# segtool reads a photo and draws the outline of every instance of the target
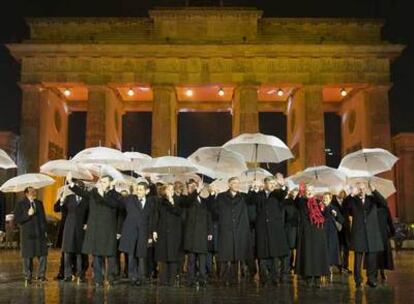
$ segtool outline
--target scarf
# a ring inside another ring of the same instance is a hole
[[[315,197],[312,197],[307,200],[307,206],[309,219],[312,225],[316,225],[319,227],[323,225],[324,221],[325,220],[318,203]]]

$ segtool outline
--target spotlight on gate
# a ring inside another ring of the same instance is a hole
[[[341,89],[340,92],[341,96],[343,97],[347,96],[348,93],[347,92],[345,89]]]
[[[69,97],[71,94],[71,90],[67,88],[65,90],[64,88],[63,94],[67,97]]]
[[[225,93],[223,88],[220,88],[218,91],[218,95],[220,96],[224,96]]]
[[[278,89],[277,91],[277,95],[279,96],[283,96],[284,95],[284,91],[282,89]]]
[[[193,90],[191,89],[187,89],[185,93],[187,97],[192,97],[193,95]]]
[[[131,88],[130,88],[127,93],[129,97],[130,96],[134,96],[135,95],[135,91]]]

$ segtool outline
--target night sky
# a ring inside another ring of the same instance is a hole
[[[412,74],[414,70],[414,15],[409,5],[413,2],[409,0],[290,0],[284,1],[270,0],[248,1],[224,1],[224,5],[253,6],[263,10],[265,16],[280,17],[357,17],[380,18],[385,19],[386,23],[383,33],[384,39],[396,43],[402,43],[408,46],[401,57],[392,64],[392,81],[394,85],[390,93],[391,130],[393,135],[403,132],[414,132],[414,120],[412,116],[414,112],[414,100],[413,96],[414,80]],[[3,43],[18,42],[28,37],[28,28],[24,21],[24,17],[37,16],[147,16],[148,9],[158,6],[177,6],[182,5],[187,1],[103,0],[17,0],[6,4],[10,7],[6,9],[3,2],[0,14],[0,102],[3,109],[0,113],[0,130],[9,130],[18,134],[20,126],[20,113],[21,93],[17,85],[19,78],[19,64],[12,59]],[[184,157],[201,144],[197,140],[206,141],[206,144],[219,144],[231,135],[231,119],[223,119],[230,124],[221,131],[216,123],[209,123],[212,134],[219,134],[215,142],[208,141],[209,136],[196,137],[192,132],[199,132],[188,127],[195,121],[222,120],[224,114],[192,113],[193,117],[183,114],[179,115],[179,141],[177,149]],[[149,153],[149,140],[126,134],[123,138],[125,148],[130,149],[137,146]],[[140,116],[128,115],[124,120],[124,126],[141,124],[140,129],[149,129],[151,117],[144,113]],[[275,118],[270,114],[260,116],[260,128],[262,132],[272,133],[268,125]],[[72,153],[82,148],[82,138],[76,138],[69,136],[69,141],[73,146]],[[81,124],[86,118],[80,114],[71,118]],[[198,4],[213,3],[219,3],[219,1],[191,1]],[[335,118],[329,117],[325,121],[332,121],[333,129],[337,124]],[[282,137],[284,129],[273,131]],[[204,124],[199,123],[199,128],[203,128]],[[77,130],[73,130],[74,134],[79,134]]]

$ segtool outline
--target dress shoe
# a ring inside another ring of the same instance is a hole
[[[377,286],[377,284],[375,282],[369,281],[368,280],[367,285],[372,288],[376,288]]]

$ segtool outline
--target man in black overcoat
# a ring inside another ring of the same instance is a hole
[[[347,207],[352,217],[351,240],[351,249],[355,251],[354,268],[354,279],[357,287],[360,287],[362,282],[361,271],[362,263],[364,255],[366,256],[367,266],[367,275],[368,279],[367,284],[371,287],[376,287],[377,261],[377,253],[384,250],[384,245],[381,236],[377,212],[378,207],[383,208],[387,208],[387,203],[380,193],[371,186],[371,194],[368,194],[368,189],[365,183],[358,183],[350,197],[347,201]]]
[[[288,192],[284,180],[283,175],[277,173],[277,178],[272,176],[264,178],[264,189],[260,191],[250,191],[249,195],[255,208],[256,240],[257,255],[259,260],[260,278],[262,284],[266,284],[268,280],[268,271],[270,274],[271,281],[275,284],[283,280],[283,269],[284,257],[288,256],[289,252],[289,248],[285,230],[283,200]]]
[[[86,199],[67,190],[64,190],[60,199],[54,204],[54,212],[61,212],[66,214],[66,218],[64,224],[61,249],[64,254],[64,280],[68,282],[72,281],[72,277],[76,275],[78,282],[82,282],[85,281],[85,272],[87,268],[87,256],[82,254],[82,249],[88,216],[88,203]]]
[[[103,286],[105,274],[105,260],[108,260],[108,284],[111,285],[114,283],[116,267],[117,239],[117,208],[119,207],[117,199],[120,195],[113,188],[113,180],[111,176],[102,176],[95,187],[90,190],[86,190],[79,187],[73,183],[70,174],[67,178],[71,191],[83,198],[87,199],[89,211],[82,252],[93,256],[93,277],[96,287]]]
[[[39,261],[37,280],[46,281],[46,269],[48,249],[47,246],[47,223],[43,203],[39,200],[37,200],[37,192],[33,187],[29,187],[24,190],[25,198],[16,204],[14,212],[16,223],[20,225],[21,235],[21,252],[23,259],[23,267],[26,284],[30,284],[32,280],[33,264],[33,258],[37,257]]]
[[[240,192],[240,181],[237,177],[233,177],[228,180],[229,191],[218,194],[215,199],[213,209],[218,215],[219,221],[218,244],[218,253],[217,258],[219,263],[221,263],[220,270],[220,278],[227,284],[233,284],[237,282],[238,265],[242,263],[249,257],[250,243],[250,227],[246,194]]]

